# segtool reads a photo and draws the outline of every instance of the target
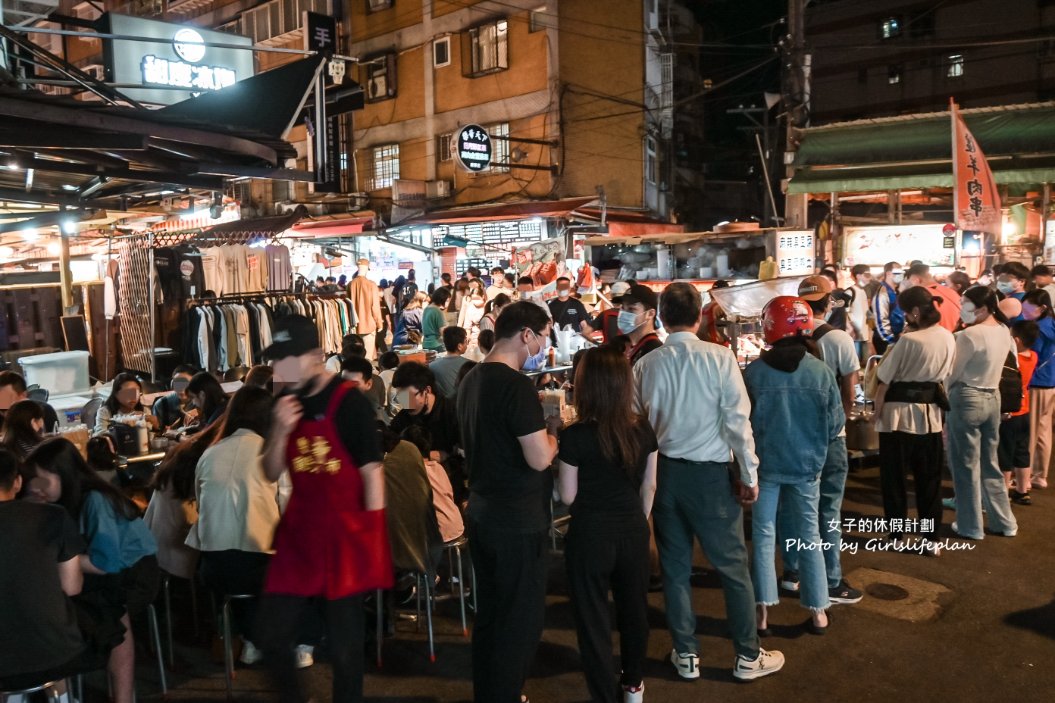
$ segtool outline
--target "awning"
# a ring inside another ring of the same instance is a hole
[[[571,212],[597,201],[596,196],[548,201],[528,201],[490,205],[455,208],[434,211],[399,223],[399,228],[416,225],[433,225],[456,224],[473,222],[519,220],[533,217],[550,218],[567,217]]]
[[[327,219],[315,219],[302,221],[292,226],[291,230],[294,236],[305,238],[338,237],[351,237],[373,232],[374,217],[372,211],[371,214],[352,217],[342,217]]]
[[[948,111],[841,123],[805,129],[794,163],[794,173],[788,185],[788,193],[863,192],[889,190],[953,187],[951,156],[951,119]],[[1036,185],[1055,181],[1055,102],[967,110],[961,113],[985,154],[999,184]]]
[[[308,214],[304,206],[298,206],[295,210],[283,215],[244,219],[219,224],[203,229],[197,240],[219,237],[234,239],[242,238],[247,239],[259,237],[272,237],[283,233]]]

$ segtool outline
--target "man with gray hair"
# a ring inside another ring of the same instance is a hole
[[[674,644],[670,659],[681,679],[699,679],[696,616],[692,608],[690,579],[694,536],[721,577],[729,625],[736,652],[733,673],[738,680],[753,680],[779,671],[785,662],[781,652],[761,650],[758,636],[754,593],[743,529],[743,506],[753,504],[758,497],[757,459],[750,419],[751,405],[735,354],[729,348],[697,339],[702,307],[701,294],[689,283],[671,283],[660,297],[660,317],[669,334],[664,346],[647,354],[633,368],[639,401],[657,435],[660,453],[654,519],[662,569],[668,624]],[[735,474],[731,461],[734,455],[740,468]]]

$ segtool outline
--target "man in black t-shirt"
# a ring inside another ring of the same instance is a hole
[[[548,305],[554,325],[554,329],[564,329],[567,325],[577,332],[587,332],[589,328],[589,314],[582,302],[572,296],[572,283],[568,277],[559,277],[556,282],[557,298],[549,301]]]
[[[416,362],[405,362],[397,367],[391,382],[396,392],[397,404],[402,408],[391,421],[390,430],[401,436],[410,427],[419,426],[427,430],[431,441],[431,455],[423,458],[440,462],[447,473],[455,495],[455,501],[461,505],[467,497],[467,492],[464,459],[455,452],[460,440],[455,402],[435,393],[435,376],[428,367]]]
[[[476,578],[478,608],[472,643],[474,699],[477,703],[516,703],[520,698],[523,682],[543,630],[552,476],[548,470],[557,452],[556,431],[560,419],[545,421],[533,381],[518,371],[533,357],[545,355],[551,324],[543,309],[532,302],[521,301],[504,308],[495,324],[495,344],[490,353],[463,378],[457,398],[458,419],[467,460],[470,492],[467,523]]]
[[[21,688],[63,678],[82,669],[78,662],[85,648],[70,597],[81,591],[82,574],[78,557],[85,551],[86,546],[75,523],[61,506],[14,500],[22,485],[16,457],[5,449],[0,449],[0,596],[0,690]]]

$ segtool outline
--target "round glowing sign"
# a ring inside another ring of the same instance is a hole
[[[173,39],[173,47],[177,55],[184,60],[191,63],[196,63],[204,58],[206,48],[204,45],[204,40],[200,34],[193,29],[187,28],[183,28],[176,32]]]

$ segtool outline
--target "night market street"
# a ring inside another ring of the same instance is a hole
[[[702,678],[695,682],[678,681],[669,663],[670,639],[664,618],[662,593],[649,594],[651,633],[645,681],[650,701],[773,701],[803,697],[827,701],[896,701],[983,700],[1048,701],[1055,681],[1055,583],[1055,554],[1045,544],[1055,525],[1055,494],[1034,490],[1034,506],[1014,508],[1021,530],[1014,540],[990,535],[980,542],[955,541],[974,550],[948,550],[939,558],[865,551],[865,542],[882,536],[850,534],[849,545],[860,544],[856,556],[844,545],[843,565],[849,582],[866,593],[860,604],[833,606],[832,627],[824,637],[811,636],[802,626],[809,618],[793,598],[782,597],[782,604],[771,612],[773,634],[762,646],[782,650],[788,661],[781,673],[753,683],[737,683],[729,673],[734,650],[727,637],[720,585],[712,570],[694,580],[694,605],[698,608]],[[437,662],[429,664],[424,630],[415,634],[413,622],[400,621],[396,637],[385,640],[383,670],[378,673],[368,652],[366,700],[411,703],[471,701],[470,640],[461,637],[457,598],[440,602],[436,619]],[[546,630],[524,690],[534,703],[587,702],[560,556],[551,561]],[[188,633],[177,629],[177,673],[168,675],[171,701],[224,701],[223,659],[207,660],[204,649],[186,646]],[[881,517],[877,467],[852,471],[847,486],[844,519]],[[242,701],[276,701],[264,669],[238,667],[234,695]],[[140,700],[158,700],[156,662],[145,657],[136,661]],[[314,695],[325,701],[331,681],[324,653],[308,673]],[[185,587],[173,585],[177,622],[186,621]],[[946,509],[944,534],[955,513]],[[945,480],[944,495],[951,495],[950,481]]]

